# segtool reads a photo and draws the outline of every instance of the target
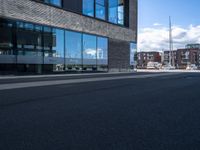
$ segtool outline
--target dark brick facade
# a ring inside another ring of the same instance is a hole
[[[123,71],[127,69],[128,67],[129,69],[130,59],[130,46],[129,42],[113,39],[109,39],[109,54],[108,52],[109,67],[110,71]]]
[[[31,22],[46,25],[67,29],[94,34],[105,36],[111,38],[115,38],[120,40],[131,41],[135,41],[136,39],[136,30],[129,29],[124,27],[122,27],[101,21],[88,17],[78,14],[67,11],[33,1],[29,0],[0,0],[0,17],[8,18],[13,19]],[[132,1],[136,1],[134,0],[129,0]]]

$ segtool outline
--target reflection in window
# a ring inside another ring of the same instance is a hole
[[[57,29],[53,29],[53,42],[52,44],[54,45],[52,45],[53,55],[51,56],[55,57],[64,58],[64,30]]]
[[[17,63],[22,64],[45,64],[48,70],[55,70],[59,71],[64,70],[64,64],[74,66],[76,67],[81,65],[88,66],[93,68],[97,67],[97,63],[100,66],[106,66],[108,62],[108,39],[106,38],[92,35],[79,33],[80,32],[65,31],[60,29],[44,26],[29,23],[21,22],[13,22],[5,20],[0,20],[0,55],[11,55],[15,54],[17,57]],[[15,50],[13,54],[13,49]]]
[[[83,14],[87,15],[88,16],[94,17],[94,0],[83,0]]]
[[[108,40],[107,38],[99,37],[97,39],[97,64],[100,65],[107,65],[108,63]]]
[[[59,29],[55,28],[44,27],[44,34],[43,32],[44,38],[44,56],[45,56],[44,60],[44,64],[53,64],[53,70],[56,71],[63,71],[64,69],[64,30]]]
[[[34,26],[34,25],[29,23],[17,22],[17,29],[16,33],[17,37],[17,48],[21,50],[18,51],[18,55],[36,56],[42,56],[42,51],[41,53],[42,47],[42,27],[40,26]]]
[[[64,30],[62,30],[54,28],[53,29],[49,27],[44,27],[43,36],[43,43],[44,55],[45,57],[49,57],[64,58]]]
[[[44,2],[50,4],[61,7],[62,5],[62,1],[60,0],[44,0]]]
[[[67,61],[66,64],[79,64],[83,63],[81,62],[82,54],[81,56],[82,52],[82,37],[81,33],[74,32],[68,31],[66,31],[65,34],[65,57]]]
[[[42,35],[43,29],[42,31],[42,26],[36,25],[35,26],[35,32],[37,36],[36,35],[37,40],[36,47],[37,50],[42,50]]]
[[[83,64],[92,65],[96,65],[96,53],[97,55],[96,51],[97,53],[96,48],[96,36],[89,35],[87,34],[83,34]]]
[[[118,10],[118,0],[109,0],[109,22],[111,22],[117,24],[118,21],[116,20],[118,20],[117,15],[118,17],[118,12],[117,14]]]
[[[123,25],[124,23],[124,0],[119,0],[118,7],[118,24],[119,24]]]
[[[52,28],[48,27],[44,27],[43,36],[43,41],[44,43],[43,44],[45,52],[44,53],[45,57],[52,57],[52,53],[53,39]]]
[[[34,28],[32,24],[25,23],[19,22],[18,21],[17,28],[18,26],[17,33],[17,47],[23,49],[21,48],[28,49],[34,49],[34,46],[37,42],[37,40],[34,33]]]
[[[8,49],[12,48],[13,44],[12,43],[12,25],[13,24],[9,23],[0,22],[0,48]],[[8,55],[11,53],[7,53],[10,51],[5,50],[1,50],[0,55]]]
[[[130,43],[130,64],[131,66],[135,65],[135,60],[136,62],[135,57],[136,59],[137,45],[134,43]]]
[[[96,11],[95,9],[96,13],[96,18],[98,18],[104,20],[105,20],[106,16],[105,14],[106,12],[105,4],[105,0],[96,0]]]
[[[112,23],[117,24],[124,25],[124,10],[125,5],[124,0],[83,0],[83,14],[87,15],[88,16],[95,17],[99,19],[106,20]]]
[[[109,21],[116,24],[120,24],[123,25],[124,23],[124,0],[109,0]]]

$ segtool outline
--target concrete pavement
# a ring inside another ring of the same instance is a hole
[[[178,73],[165,73],[149,74],[144,74],[129,73],[124,74],[110,74],[112,76],[108,76],[109,74],[99,74],[98,76],[96,75],[79,75],[79,78],[73,78],[71,77],[77,77],[77,75],[73,76],[66,76],[71,78],[63,79],[58,79],[56,78],[61,76],[50,76],[55,78],[53,80],[49,76],[49,80],[43,81],[39,81],[36,80],[34,81],[29,82],[31,81],[24,82],[27,80],[23,80],[23,82],[21,83],[15,83],[8,81],[11,83],[1,84],[1,81],[0,82],[0,90],[16,89],[21,88],[25,88],[43,86],[48,86],[66,84],[84,83],[91,82],[103,81],[114,80],[127,79],[146,78],[154,77],[165,76],[175,75]],[[26,79],[27,79],[27,77],[23,78]],[[21,76],[20,79],[22,79]],[[4,80],[6,79],[1,79]]]

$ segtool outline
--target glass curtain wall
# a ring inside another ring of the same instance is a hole
[[[44,56],[45,56],[44,60],[44,64],[54,64],[53,66],[53,70],[56,71],[63,71],[64,69],[64,30],[54,28],[52,29],[48,27],[45,27],[44,30]]]
[[[37,1],[42,2],[52,5],[60,7],[62,7],[62,0],[34,0]]]
[[[83,34],[83,65],[89,65],[93,67],[96,67],[97,63],[97,45],[96,40],[97,42],[96,36],[85,34]]]
[[[0,63],[6,63],[10,64],[11,63],[15,63],[16,61],[14,54],[13,47],[13,24],[5,21],[0,20]],[[0,68],[1,70],[1,66]]]
[[[117,19],[118,17],[118,22],[117,23],[121,25],[124,25],[124,0],[118,0],[118,15]]]
[[[109,16],[108,14],[109,18],[109,22],[111,22],[117,24],[118,20],[117,15],[118,17],[118,12],[117,14],[118,10],[118,0],[109,0],[108,4],[109,6]]]
[[[102,20],[106,20],[112,23],[117,24],[124,25],[124,7],[125,5],[124,0],[83,0],[83,14],[88,16],[95,17]]]
[[[94,17],[94,0],[83,0],[83,14],[87,15],[88,16]]]
[[[20,22],[17,22],[17,27],[16,36],[18,53],[17,58],[17,62],[21,64],[40,64],[43,62],[42,47],[42,31],[40,27],[37,31],[35,27],[33,24],[32,24]]]
[[[108,0],[109,13],[108,17],[109,15],[109,21],[116,24],[124,25],[124,0]]]
[[[96,12],[95,15],[96,13],[96,18],[104,20],[106,19],[106,0],[96,0],[96,4],[95,2],[96,7],[95,12]]]
[[[54,5],[60,7],[62,6],[62,0],[37,0],[43,2],[44,2],[48,4]]]
[[[97,65],[100,66],[104,67],[105,68],[107,66],[108,62],[108,39],[106,38],[101,37],[97,37]]]
[[[13,40],[12,32],[12,28],[14,26],[10,23],[4,22],[0,22],[0,34],[1,32],[0,37],[0,55],[12,55],[13,53],[12,49],[13,45],[12,38]]]
[[[77,32],[67,31],[65,33],[65,62],[67,69],[71,70],[72,69],[76,68],[78,71],[81,67],[82,63],[82,34]]]
[[[98,66],[108,66],[108,39],[103,37],[87,34],[54,28],[29,23],[21,22],[13,22],[5,20],[3,21],[0,20],[0,63],[3,64],[3,63],[18,64],[22,66],[21,69],[26,71],[30,68],[29,65],[37,70],[37,67],[43,67],[44,70],[49,71],[62,71],[66,69],[81,69],[83,66],[85,70],[86,69],[90,68],[94,69]]]
[[[136,62],[137,64],[136,56],[137,58],[136,54],[137,56],[136,52],[137,54],[137,44],[135,43],[130,43],[130,66],[133,67],[137,65]]]

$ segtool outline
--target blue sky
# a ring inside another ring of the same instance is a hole
[[[169,15],[172,19],[173,29],[172,35],[173,34],[174,45],[175,49],[184,47],[187,43],[200,43],[200,0],[138,0],[139,18],[138,17],[139,25],[139,42],[138,40],[139,49],[146,51],[156,51],[167,50],[168,46],[167,39],[168,41],[168,33]]]
[[[199,25],[200,23],[200,9],[199,11],[200,5],[200,0],[139,0],[139,26],[140,28],[144,27],[148,27],[155,23],[159,23],[163,24],[168,25],[168,16],[171,16],[172,18],[173,23],[181,26],[185,27],[191,24],[195,25]]]

